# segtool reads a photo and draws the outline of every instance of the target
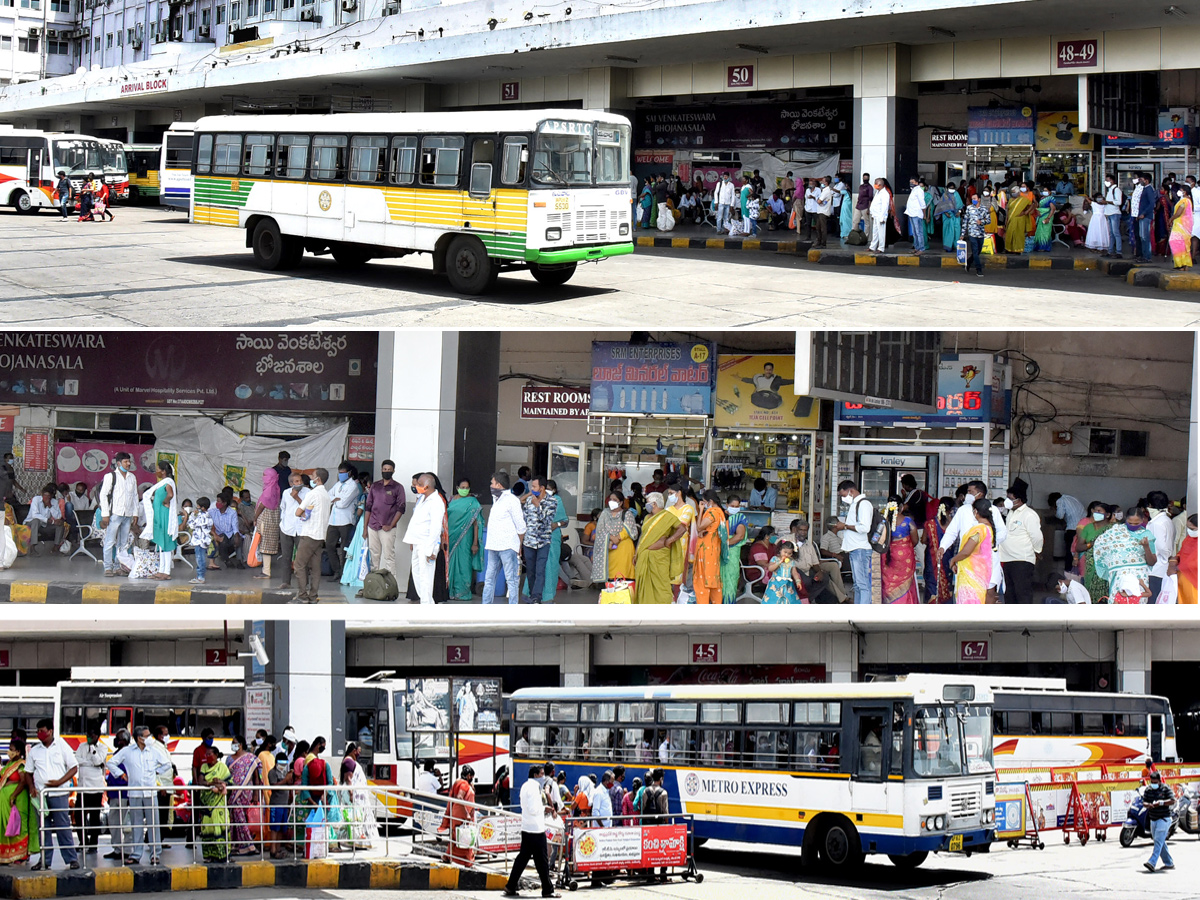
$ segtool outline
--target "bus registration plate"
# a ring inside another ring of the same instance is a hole
[[[963,847],[963,836],[960,834],[951,836],[948,848],[949,852],[962,851]]]

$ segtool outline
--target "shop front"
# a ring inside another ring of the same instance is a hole
[[[1096,178],[1093,170],[1095,136],[1079,131],[1079,115],[1077,110],[1038,111],[1035,139],[1034,174],[1039,184],[1057,194],[1063,200],[1062,194],[1086,195],[1094,191],[1101,180]],[[1070,189],[1064,192],[1057,188],[1064,185]]]
[[[1167,174],[1173,173],[1181,181],[1188,175],[1200,175],[1200,130],[1195,112],[1185,107],[1173,107],[1160,110],[1158,120],[1158,136],[1155,141],[1104,135],[1101,140],[1101,168],[1104,173],[1116,175],[1120,187],[1127,192],[1132,191],[1132,180],[1137,172],[1150,172],[1153,185],[1161,185]]]
[[[969,179],[991,180],[995,184],[1008,181],[1012,175],[1017,180],[1033,179],[1035,165],[1033,152],[1036,127],[1035,110],[1029,106],[1015,107],[989,106],[968,108],[967,175]]]

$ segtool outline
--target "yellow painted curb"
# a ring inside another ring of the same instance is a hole
[[[741,246],[743,250],[757,250],[761,249],[761,243],[759,240],[747,239],[743,241]]]
[[[639,236],[636,239],[637,246],[650,247],[654,247],[653,238],[649,237]]]
[[[226,605],[251,604],[260,604],[262,601],[262,590],[256,591],[231,591],[226,593]]]
[[[965,268],[958,261],[956,257],[950,256],[943,256],[940,261],[941,268]]]
[[[1076,258],[1073,262],[1073,268],[1076,270],[1089,270],[1092,266],[1092,260],[1081,258]]]
[[[96,894],[121,893],[132,893],[134,888],[134,874],[130,868],[121,867],[112,869],[95,869],[95,889]]]
[[[902,255],[896,257],[898,266],[920,267],[920,258],[913,255]],[[858,261],[858,256],[856,253],[855,262],[856,265],[862,264]]]
[[[429,872],[429,885],[430,889],[458,889],[459,871],[457,868],[440,866],[432,866]]]
[[[371,861],[370,866],[370,877],[369,882],[370,888],[374,890],[383,889],[394,889],[399,887],[401,875],[401,867],[396,864],[384,861]]]
[[[873,255],[856,253],[854,256],[854,266],[875,266],[877,262],[877,258]]]
[[[207,868],[202,865],[172,867],[171,874],[172,891],[195,891],[207,889]]]
[[[241,864],[242,887],[267,887],[274,886],[276,870],[274,864],[265,862],[250,862]]]
[[[689,244],[689,238],[671,238],[671,244],[672,248],[688,249]]]
[[[340,867],[338,863],[326,861],[311,861],[307,868],[307,888],[338,888]]]
[[[1029,269],[1050,269],[1052,266],[1052,260],[1049,258],[1030,258],[1029,263]]]
[[[1008,255],[998,254],[985,254],[985,267],[1007,268]]]
[[[811,249],[808,252],[807,257],[808,261],[814,263],[819,263],[822,255],[821,250]]]
[[[724,249],[726,240],[718,238],[711,238],[705,240],[706,248],[709,249]]]
[[[794,241],[792,242],[779,242],[777,245],[777,252],[782,252],[795,253],[797,245]]]
[[[1159,277],[1159,288],[1170,291],[1200,291],[1200,275],[1189,273],[1164,274]]]
[[[82,602],[86,604],[117,604],[119,599],[119,586],[112,584],[98,583],[98,584],[85,584],[82,591]]]
[[[156,589],[155,598],[155,604],[186,604],[190,603],[191,593],[190,589],[184,589],[160,587]]]
[[[506,888],[507,884],[507,877],[500,874],[490,873],[487,875],[486,886],[486,890],[502,890]]]
[[[15,603],[45,603],[48,590],[48,583],[26,582],[13,582],[10,586],[9,601]]]
[[[57,878],[53,875],[40,875],[38,876],[22,877],[18,879],[13,878],[13,896],[19,900],[38,900],[55,897],[57,892]]]

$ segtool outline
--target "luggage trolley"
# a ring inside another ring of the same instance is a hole
[[[696,869],[694,823],[692,815],[671,814],[643,816],[613,816],[613,826],[602,826],[595,817],[576,817],[566,819],[565,843],[556,872],[556,886],[574,891],[589,880],[600,885],[610,885],[617,881],[629,883],[666,883],[673,880],[703,882],[705,876]],[[647,829],[662,829],[649,835]],[[601,859],[612,861],[606,866]]]

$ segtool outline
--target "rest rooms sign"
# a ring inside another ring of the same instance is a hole
[[[532,419],[586,419],[590,408],[591,400],[590,390],[582,388],[567,388],[529,384],[525,384],[522,390],[521,418]]]

